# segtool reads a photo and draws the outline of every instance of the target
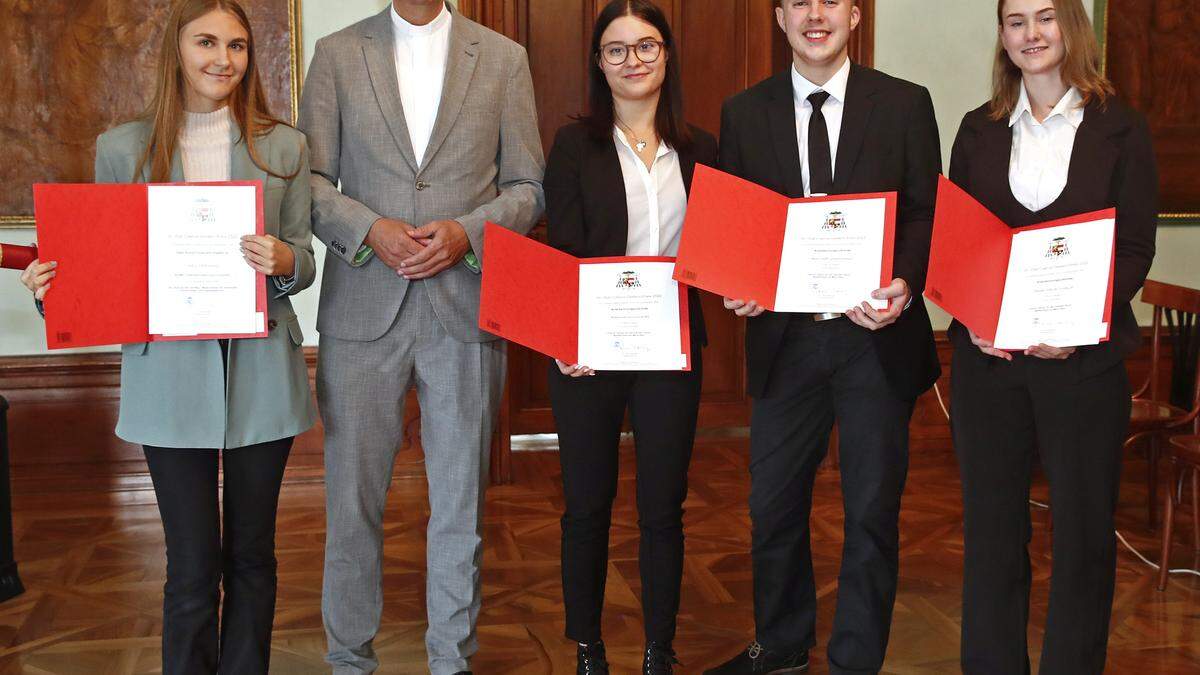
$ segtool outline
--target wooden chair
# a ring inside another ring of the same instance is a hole
[[[1168,456],[1172,466],[1170,487],[1164,497],[1164,510],[1162,528],[1161,551],[1158,590],[1164,591],[1169,573],[1173,529],[1176,506],[1182,504],[1182,495],[1186,477],[1190,472],[1194,559],[1200,559],[1200,422],[1196,422],[1194,428],[1195,434],[1171,437],[1168,449]]]
[[[1195,420],[1200,412],[1200,396],[1193,392],[1200,383],[1200,371],[1197,367],[1197,354],[1200,347],[1200,326],[1196,320],[1200,310],[1200,290],[1147,280],[1142,291],[1142,301],[1154,306],[1151,360],[1149,377],[1133,395],[1129,435],[1125,443],[1126,450],[1144,445],[1147,458],[1148,520],[1151,530],[1157,523],[1158,466],[1164,439],[1168,434]],[[1160,374],[1165,341],[1168,342],[1172,361],[1169,391],[1164,394]]]

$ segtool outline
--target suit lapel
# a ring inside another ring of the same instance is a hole
[[[397,73],[395,63],[395,47],[389,7],[372,19],[363,36],[363,49],[371,84],[390,132],[407,163],[416,171],[417,167],[399,93]]]
[[[1112,175],[1120,155],[1120,150],[1111,140],[1114,129],[1113,119],[1106,109],[1094,102],[1087,105],[1083,121],[1077,130],[1068,172],[1067,189],[1076,188],[1091,177],[1102,176],[1106,179]]]
[[[479,37],[475,29],[459,13],[452,13],[449,46],[442,97],[427,149],[424,155],[421,171],[428,166],[448,136],[460,112],[476,67]]]
[[[606,239],[604,256],[624,256],[627,250],[629,221],[624,177],[617,152],[615,140],[610,136],[607,142],[597,143],[588,136],[588,146],[593,149],[593,160],[596,165],[596,194],[609,196],[599,202],[604,204],[607,212],[602,219],[605,227],[610,228],[610,234]]]
[[[771,144],[775,149],[784,187],[790,197],[802,197],[804,193],[793,90],[791,82],[791,67],[776,77],[771,86],[767,112],[768,118],[768,130]]]
[[[249,149],[246,139],[242,138],[236,123],[231,125],[231,171],[230,176],[231,180],[240,181],[255,180],[262,181],[265,190],[268,174],[254,163],[249,153]],[[260,157],[270,156],[266,149],[267,142],[265,137],[260,137],[257,141]]]
[[[834,174],[834,188],[837,193],[847,193],[854,167],[860,154],[874,106],[874,92],[861,68],[852,64],[848,82],[837,152],[837,161]]]

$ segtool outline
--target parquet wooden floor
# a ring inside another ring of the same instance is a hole
[[[27,593],[0,606],[0,673],[108,674],[157,672],[159,659],[160,595],[164,572],[162,534],[151,491],[91,492],[65,489],[26,490],[15,495],[16,551]],[[514,456],[515,484],[491,489],[486,511],[485,598],[480,620],[481,650],[474,665],[477,673],[573,673],[573,646],[564,639],[558,564],[560,484],[556,455],[535,451]],[[752,631],[745,440],[709,437],[697,445],[686,516],[687,560],[677,645],[684,673],[697,673],[747,643]],[[888,673],[957,673],[961,570],[960,494],[953,454],[944,448],[915,448],[904,506],[901,580],[887,665]],[[1174,576],[1165,594],[1156,592],[1152,570],[1121,550],[1109,655],[1110,673],[1200,673],[1200,578]],[[272,672],[292,674],[323,673],[320,595],[324,525],[322,485],[311,481],[285,487],[278,526],[280,581]],[[423,529],[427,515],[423,480],[396,480],[387,515],[386,608],[377,646],[387,673],[423,673]],[[637,672],[641,641],[632,455],[625,454],[612,535],[612,551],[604,631],[616,672]],[[819,640],[827,639],[836,592],[842,521],[836,473],[825,470],[818,479],[813,517],[813,544],[820,599]],[[1144,526],[1143,462],[1129,460],[1119,516],[1127,536],[1153,559],[1157,542]],[[1032,550],[1035,582],[1029,643],[1036,657],[1048,590],[1049,536],[1047,513],[1037,512]],[[1187,523],[1182,525],[1174,566],[1195,565]],[[813,673],[825,672],[823,644],[813,653]],[[1046,495],[1040,483],[1034,497]]]

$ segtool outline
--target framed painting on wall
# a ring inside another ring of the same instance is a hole
[[[92,180],[95,137],[106,129],[136,117],[149,102],[154,85],[157,54],[172,0],[0,0],[0,116],[0,227],[32,227],[32,184],[40,182],[87,182]],[[294,122],[297,111],[301,69],[300,0],[243,0],[253,27],[259,64],[271,111],[282,119]]]
[[[1200,52],[1195,45],[1195,36],[1200,33],[1200,3],[1195,0],[1096,0],[1097,33],[1103,38],[1105,72],[1114,84],[1120,97],[1147,116],[1154,143],[1160,176],[1160,211],[1165,223],[1200,225],[1200,180],[1195,176],[1200,168]]]

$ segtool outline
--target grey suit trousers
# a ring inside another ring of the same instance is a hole
[[[322,336],[316,388],[324,422],[327,505],[327,533],[322,608],[329,648],[327,659],[337,673],[373,672],[379,665],[372,644],[380,625],[383,603],[383,517],[393,464],[402,436],[402,413],[406,391],[415,386],[420,405],[422,441],[428,484],[430,515],[427,531],[427,651],[432,675],[449,675],[469,668],[469,659],[477,650],[475,625],[480,606],[481,519],[491,438],[503,383],[505,357],[504,342],[463,343],[449,336],[436,316],[423,281],[410,284],[395,322],[380,339],[363,343]]]

